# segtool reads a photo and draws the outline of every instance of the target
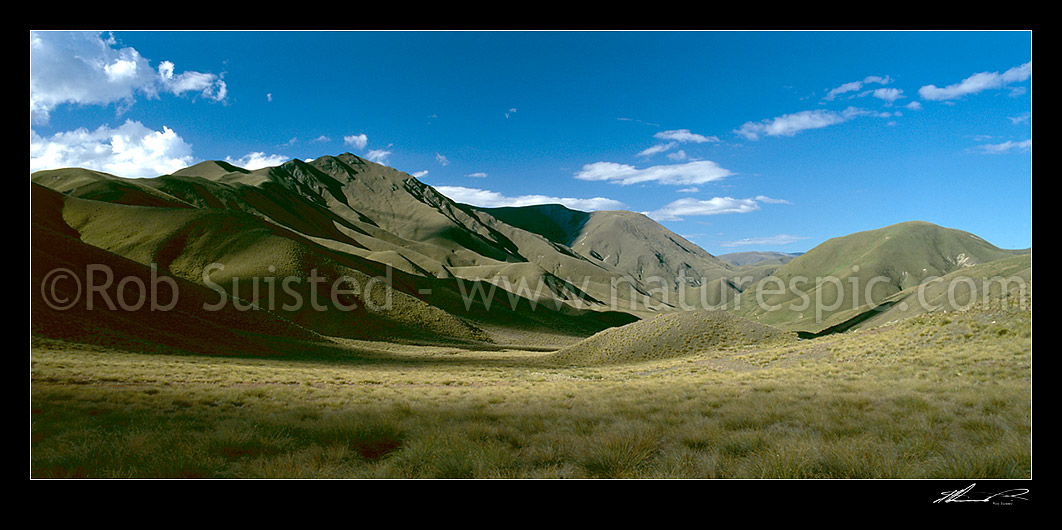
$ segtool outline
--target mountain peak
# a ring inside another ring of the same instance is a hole
[[[223,176],[234,173],[248,174],[249,170],[244,169],[223,161],[217,160],[211,160],[198,163],[179,170],[173,173],[174,176],[191,176],[207,178],[211,180],[215,180]]]

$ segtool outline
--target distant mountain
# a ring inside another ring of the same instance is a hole
[[[720,281],[732,273],[730,265],[640,213],[625,211],[609,211],[581,212],[553,204],[518,207],[492,208],[478,209],[506,223],[540,235],[557,244],[566,246],[580,256],[629,275],[650,290],[660,293],[659,298],[675,308],[709,294],[712,305],[719,302]],[[723,284],[723,293],[736,294],[727,284]]]
[[[790,253],[763,251],[750,251],[744,252],[721,254],[716,257],[734,266],[742,267],[752,265],[776,264],[780,266],[790,261],[803,253]]]
[[[900,292],[918,286],[925,281],[974,266],[1023,254],[1029,251],[1001,249],[973,234],[920,221],[912,221],[831,239],[790,261],[741,294],[728,308],[735,313],[764,323],[812,332],[816,332],[860,315]]]

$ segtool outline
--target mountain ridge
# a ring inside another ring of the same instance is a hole
[[[30,185],[48,188],[63,200],[51,220],[54,229],[76,233],[79,241],[190,281],[204,282],[203,271],[213,262],[226,262],[226,268],[208,277],[216,284],[278,272],[302,276],[319,268],[335,279],[347,274],[363,283],[387,273],[403,309],[393,315],[359,312],[354,321],[307,311],[277,315],[324,335],[365,337],[386,328],[392,336],[424,334],[449,340],[491,342],[492,334],[515,328],[580,337],[651,316],[689,308],[726,310],[743,318],[784,329],[815,333],[852,319],[929,278],[1024,252],[999,249],[975,235],[917,220],[833,238],[800,255],[777,253],[737,253],[716,257],[644,215],[626,211],[583,212],[555,204],[487,209],[455,202],[409,174],[347,153],[252,170],[219,161],[203,162],[151,179],[129,179],[77,167],[33,172]],[[759,296],[776,305],[792,302],[793,293],[770,293],[767,283],[827,275],[853,284],[883,277],[865,305],[817,314],[813,322],[801,312],[764,311],[747,302]]]

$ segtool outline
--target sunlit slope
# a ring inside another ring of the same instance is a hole
[[[912,221],[831,239],[787,263],[743,293],[728,307],[735,313],[767,324],[805,331],[816,332],[857,316],[904,290],[917,286],[925,281],[980,264],[1019,255],[1024,252],[1001,249],[970,233],[918,221]]]
[[[697,353],[754,346],[769,346],[797,340],[795,335],[723,311],[705,310],[692,310],[667,313],[619,327],[604,330],[578,343],[560,350],[551,357],[558,363],[586,365],[634,362],[676,357]]]
[[[1030,309],[1032,286],[1032,273],[1031,254],[1022,254],[968,267],[932,279],[920,285],[908,288],[890,297],[858,325],[862,327],[867,327],[924,314],[963,311],[976,307],[983,309]]]

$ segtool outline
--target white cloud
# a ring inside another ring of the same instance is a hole
[[[654,138],[667,141],[666,143],[658,144],[645,149],[637,154],[637,156],[650,156],[667,151],[681,143],[709,143],[720,142],[719,138],[715,136],[705,136],[700,134],[694,133],[687,129],[678,129],[659,132],[654,134]],[[677,157],[669,155],[672,160],[680,160],[685,159],[685,152]]]
[[[189,92],[197,92],[210,99],[223,100],[227,94],[227,84],[214,74],[195,72],[186,72],[179,74],[174,74],[174,64],[169,61],[163,61],[159,66],[158,71],[161,82],[167,91],[179,95]]]
[[[759,122],[747,122],[734,132],[741,135],[750,140],[757,140],[762,136],[792,136],[804,130],[821,128],[836,124],[842,123],[856,117],[865,116],[889,117],[893,115],[887,112],[877,112],[855,107],[849,107],[839,113],[831,110],[819,109],[803,111],[763,120]]]
[[[677,191],[681,193],[696,193],[700,191],[699,188],[695,187],[689,187],[685,188],[679,189]]]
[[[226,157],[225,161],[238,167],[250,170],[254,170],[269,167],[276,167],[286,162],[291,159],[283,155],[267,155],[262,152],[251,152],[238,159],[233,159],[230,157]]]
[[[861,90],[862,86],[862,81],[855,81],[853,82],[846,83],[829,91],[828,92],[824,99],[831,101],[835,99],[837,95],[849,92]]]
[[[777,234],[779,235],[756,238],[747,238],[740,240],[721,243],[721,246],[726,247],[751,246],[770,246],[787,245],[797,241],[807,239],[806,237],[784,234]]]
[[[488,190],[456,186],[435,186],[435,189],[456,202],[491,208],[496,207],[537,205],[544,204],[560,204],[572,209],[584,211],[611,210],[624,209],[625,205],[619,201],[602,197],[584,198],[557,197],[541,195],[524,195],[512,197]]]
[[[982,145],[977,148],[978,151],[987,154],[1002,154],[1012,152],[1019,152],[1031,150],[1032,139],[1028,139],[1020,142],[1008,141],[996,144],[990,144]]]
[[[879,76],[867,76],[862,82],[868,84],[872,83],[883,84],[888,84],[892,82],[892,78],[888,75],[883,77]]]
[[[666,155],[668,159],[677,162],[687,159],[687,153],[683,150],[679,150],[675,152]]]
[[[575,179],[593,181],[605,181],[625,185],[653,182],[661,184],[689,186],[701,184],[722,179],[733,174],[728,170],[719,166],[713,162],[704,160],[671,165],[661,165],[640,169],[630,165],[611,162],[598,162],[586,165],[575,175]]]
[[[46,122],[55,108],[64,104],[104,105],[119,103],[121,109],[133,104],[137,95],[153,98],[164,92],[179,95],[195,93],[213,101],[224,101],[227,95],[226,85],[219,75],[190,71],[177,74],[171,61],[161,61],[157,71],[152,68],[149,61],[131,47],[121,48],[113,37],[99,32],[71,32],[41,31],[30,33],[30,116],[37,123]]]
[[[366,158],[371,161],[381,164],[386,164],[388,157],[393,153],[390,151],[379,149],[374,149],[376,150],[371,150],[366,154]]]
[[[444,156],[438,153],[436,153],[435,158],[436,158],[436,162],[444,166],[448,165],[450,163],[448,159]]]
[[[760,202],[772,204],[793,204],[789,201],[784,199],[776,199],[768,197],[763,195],[755,196],[755,200]]]
[[[356,149],[364,149],[367,145],[368,140],[366,134],[362,133],[357,135],[344,136],[343,139],[344,144],[355,148]]]
[[[754,199],[737,199],[730,197],[715,197],[711,199],[703,200],[688,198],[678,199],[657,210],[644,213],[648,216],[659,221],[680,221],[685,216],[703,216],[736,213],[747,213],[761,209],[759,203]]]
[[[997,72],[986,72],[976,73],[958,83],[939,88],[934,85],[927,85],[919,88],[919,94],[924,100],[942,101],[955,99],[987,90],[999,89],[1011,83],[1022,82],[1031,77],[1031,61],[1022,65],[1010,69],[1001,74]]]
[[[658,144],[645,149],[637,154],[636,156],[645,157],[651,156],[668,150],[675,146],[675,142],[671,142],[664,144]]]
[[[135,121],[127,121],[117,129],[102,126],[93,131],[82,128],[67,132],[61,132],[47,138],[40,137],[36,132],[30,130],[30,171],[68,167],[79,167],[96,170],[119,176],[133,178],[152,177],[171,173],[192,164],[191,146],[165,125],[162,131],[154,131]]]
[[[874,90],[872,94],[876,98],[891,102],[902,97],[902,89],[892,88],[879,88]]]
[[[483,172],[477,172],[473,173],[467,174],[464,176],[468,177],[475,178],[485,178],[489,175],[488,174]]]
[[[1031,113],[1024,113],[1017,116],[1009,117],[1008,118],[1012,123],[1016,125],[1027,122],[1031,121]]]
[[[891,76],[886,75],[885,77],[877,76],[868,76],[861,81],[852,81],[841,85],[828,91],[824,99],[828,101],[833,101],[838,95],[850,92],[855,92],[861,90],[865,84],[887,84],[892,82]]]
[[[735,132],[750,140],[758,140],[761,135],[776,136],[791,136],[803,130],[820,128],[846,121],[842,115],[830,110],[817,109],[788,114],[758,122],[748,122],[739,127]]]
[[[912,110],[918,110],[922,109],[922,105],[920,102],[916,101],[912,101],[903,107]]]
[[[420,179],[428,175],[429,172],[427,170],[424,170],[413,173],[412,176],[418,179]]]
[[[687,129],[679,129],[677,130],[672,130],[659,132],[654,135],[655,138],[683,143],[699,143],[720,142],[719,138],[715,136],[706,136],[694,133]]]

